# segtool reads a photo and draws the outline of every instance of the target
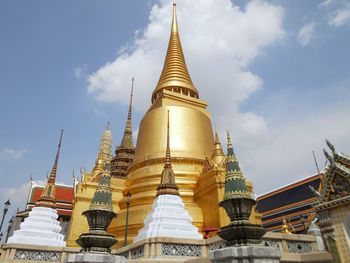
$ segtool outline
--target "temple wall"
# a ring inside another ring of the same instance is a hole
[[[198,240],[171,238],[149,238],[116,250],[112,250],[112,254],[116,254],[127,257],[127,262],[138,262],[142,261],[153,262],[163,262],[159,259],[166,259],[166,262],[193,262],[200,263],[209,262],[208,255],[211,251],[225,247],[224,241],[217,236],[206,240]],[[281,262],[313,262],[322,263],[331,262],[331,255],[326,251],[319,251],[317,247],[315,236],[309,235],[298,235],[267,232],[263,238],[263,243],[267,246],[271,246],[278,247],[281,251],[282,255]],[[80,253],[80,248],[59,247],[48,247],[28,245],[12,244],[6,244],[1,246],[0,255],[0,262],[23,263],[65,262],[69,253]]]

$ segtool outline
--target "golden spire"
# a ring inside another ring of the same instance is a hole
[[[132,78],[132,83],[131,88],[129,108],[124,133],[120,145],[116,147],[115,154],[111,162],[111,173],[112,177],[126,178],[127,174],[127,170],[134,158],[135,150],[133,146],[132,129],[132,104],[133,94],[134,82],[134,78]]]
[[[129,149],[133,148],[132,131],[132,104],[133,94],[134,82],[134,78],[133,76],[132,81],[130,97],[129,107],[128,111],[127,120],[125,128],[124,133],[120,146],[116,148],[125,148]]]
[[[223,151],[219,138],[218,134],[219,133],[215,132],[215,137],[214,148],[212,153],[211,160],[217,165],[218,165],[222,164],[226,157],[226,156]]]
[[[61,131],[60,138],[57,151],[55,160],[49,177],[45,187],[43,191],[36,204],[36,206],[44,207],[55,208],[56,204],[55,193],[55,183],[56,179],[57,167],[60,151],[63,134],[63,128]]]
[[[92,176],[92,181],[99,174],[104,170],[104,166],[105,164],[110,162],[112,157],[112,134],[110,130],[110,124],[109,121],[104,132],[101,138],[99,148],[98,155],[95,164],[95,166],[91,174]]]
[[[160,78],[156,87],[152,95],[152,104],[156,99],[160,91],[164,89],[173,90],[176,92],[185,94],[194,97],[198,98],[198,92],[193,84],[187,68],[180,40],[178,29],[176,13],[176,5],[174,2],[173,7],[173,11],[171,31],[167,52],[162,72]]]
[[[157,191],[157,196],[165,194],[175,195],[179,195],[178,188],[175,182],[175,175],[173,169],[172,170],[170,151],[170,139],[169,132],[170,134],[169,117],[169,112],[168,110],[167,117],[167,143],[166,150],[165,163],[164,168],[162,172],[160,185],[158,186]]]

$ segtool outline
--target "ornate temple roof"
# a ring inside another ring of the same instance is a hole
[[[247,190],[246,183],[242,173],[240,169],[239,164],[234,152],[229,132],[227,130],[227,151],[226,168],[225,185],[225,189],[224,200],[235,198],[251,198],[251,196]]]
[[[56,193],[55,187],[57,168],[59,156],[61,145],[63,133],[63,128],[61,131],[60,138],[57,151],[55,160],[49,177],[47,181],[46,185],[39,198],[35,206],[47,207],[51,208],[55,208],[56,204],[56,200],[55,191]]]
[[[132,100],[133,96],[134,78],[132,78],[132,82],[131,89],[129,106],[126,123],[123,136],[120,145],[116,147],[115,155],[112,159],[111,164],[111,173],[112,177],[126,178],[128,168],[133,161],[135,152],[135,148],[133,147],[132,128]]]
[[[56,209],[58,214],[61,215],[67,216],[71,216],[72,212],[74,195],[74,186],[55,184],[55,191]],[[32,183],[28,198],[26,209],[25,211],[20,211],[18,214],[22,216],[27,216],[28,212],[35,204],[38,200],[42,193],[44,189],[44,186],[41,186],[34,183]]]
[[[173,11],[171,31],[167,52],[162,72],[160,78],[156,87],[152,95],[152,104],[156,99],[160,91],[164,89],[174,90],[174,91],[198,98],[198,92],[193,84],[186,65],[185,58],[183,52],[178,30],[176,11],[176,4],[173,4]]]
[[[261,195],[257,199],[257,205],[256,207],[259,213],[263,214],[262,221],[263,227],[270,231],[280,231],[282,226],[283,216],[287,219],[293,227],[296,232],[303,232],[308,223],[315,217],[315,210],[313,206],[317,200],[317,198],[311,189],[310,186],[317,191],[320,187],[320,183],[322,174],[317,174],[298,181]]]
[[[335,162],[338,162],[350,168],[350,155],[343,153],[337,150],[335,146],[328,140],[326,138],[326,143],[329,148],[331,149]]]
[[[330,141],[326,140],[326,145],[333,151],[331,156],[325,149],[323,150],[326,158],[329,163],[325,170],[325,175],[322,181],[322,191],[321,189],[319,204],[324,204],[333,200],[339,199],[343,197],[350,196],[350,157],[347,155],[338,151],[337,150],[334,145],[330,143]],[[333,204],[336,205],[336,202]]]
[[[173,169],[172,170],[170,151],[170,139],[169,132],[170,134],[169,117],[169,112],[168,110],[167,127],[167,143],[166,150],[165,163],[164,168],[162,172],[160,185],[158,186],[157,191],[157,196],[165,194],[175,195],[179,195],[178,188],[175,182],[175,175]]]

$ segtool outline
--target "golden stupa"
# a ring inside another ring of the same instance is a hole
[[[124,149],[124,155],[117,150],[112,162],[128,166],[125,176],[113,176],[111,185],[113,190],[113,209],[118,215],[110,225],[109,231],[117,236],[118,241],[123,241],[125,231],[126,213],[126,193],[131,192],[131,200],[129,212],[128,235],[129,244],[137,234],[150,210],[157,191],[165,161],[167,113],[170,109],[172,117],[170,121],[171,146],[172,152],[171,161],[179,191],[186,207],[193,219],[193,223],[203,232],[206,228],[217,229],[228,224],[229,220],[224,210],[218,206],[223,197],[225,178],[225,155],[222,149],[217,132],[214,140],[210,113],[206,109],[207,103],[199,98],[199,94],[192,81],[187,68],[180,40],[176,14],[176,7],[174,3],[170,38],[166,56],[161,76],[151,98],[152,104],[140,123],[136,147],[132,146],[132,136],[130,136],[131,118],[131,100],[130,102],[128,119],[121,145],[117,149]],[[67,246],[77,246],[75,241],[87,228],[81,214],[88,207],[97,184],[96,178],[100,172],[98,157],[92,174],[86,173],[84,179],[78,184],[76,194]],[[111,151],[111,146],[103,136],[100,147],[100,151]],[[253,211],[251,218],[252,222],[260,221],[261,216]],[[109,162],[111,157],[105,154],[101,162]],[[252,184],[247,182],[248,191],[252,191]],[[128,141],[127,146],[123,147],[123,141]],[[121,246],[124,242],[119,242],[116,246]]]

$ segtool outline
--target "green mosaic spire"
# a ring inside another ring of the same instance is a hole
[[[99,180],[98,185],[90,205],[90,210],[100,210],[113,211],[112,204],[112,197],[111,178],[110,165],[106,164],[103,172]]]
[[[252,198],[246,187],[246,183],[242,173],[240,169],[239,164],[234,152],[229,132],[227,130],[227,155],[226,166],[225,187],[224,200],[230,199],[241,198]]]

